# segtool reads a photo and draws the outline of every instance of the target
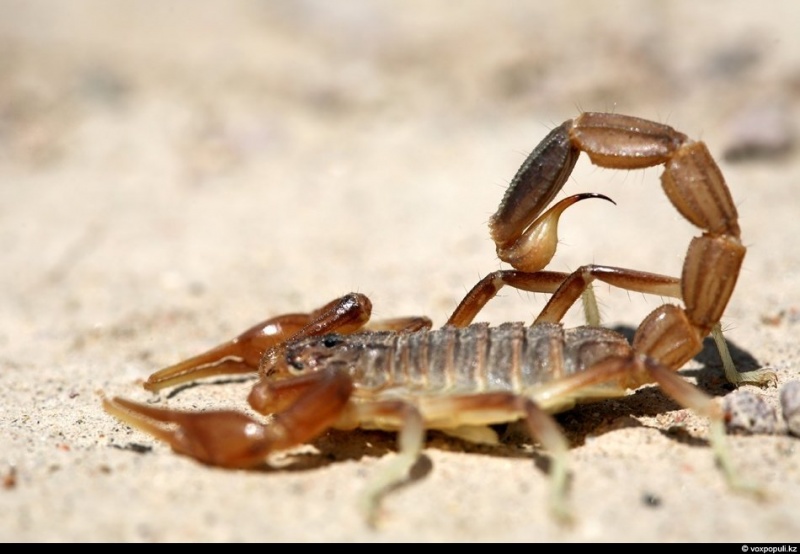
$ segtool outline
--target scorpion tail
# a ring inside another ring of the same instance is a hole
[[[506,243],[498,243],[497,252],[499,258],[521,271],[532,272],[539,271],[549,264],[555,253],[558,242],[557,228],[560,217],[567,208],[580,201],[591,198],[599,198],[614,203],[609,197],[596,193],[583,193],[564,198],[542,214],[525,229],[521,229],[513,239]]]

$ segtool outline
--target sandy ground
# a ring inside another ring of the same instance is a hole
[[[485,225],[520,162],[549,129],[582,110],[615,111],[662,121],[707,142],[728,180],[749,252],[723,322],[739,368],[773,367],[781,386],[798,377],[800,317],[800,157],[791,142],[798,127],[800,88],[800,5],[796,2],[694,1],[529,3],[418,1],[242,1],[49,2],[4,0],[0,2],[0,501],[0,541],[672,541],[797,542],[800,538],[800,440],[782,434],[730,437],[735,467],[769,492],[763,503],[728,489],[707,444],[707,423],[650,386],[619,400],[581,408],[558,417],[571,443],[573,526],[560,526],[546,514],[546,474],[534,464],[525,438],[483,448],[431,432],[413,480],[387,497],[378,529],[367,528],[355,507],[366,481],[395,455],[394,436],[377,432],[331,433],[300,451],[290,467],[231,472],[199,465],[103,413],[99,391],[186,409],[242,405],[252,380],[217,380],[154,399],[140,384],[152,371],[210,347],[269,315],[310,309],[353,289],[372,297],[375,318],[424,313],[440,326],[476,279],[500,267]],[[584,202],[563,216],[560,251],[550,267],[565,271],[593,262],[679,275],[687,242],[697,232],[669,205],[658,183],[658,170],[623,172],[596,169],[582,158],[564,193],[603,192],[618,203]],[[661,300],[597,287],[606,325],[631,329]],[[506,291],[480,317],[491,322],[531,319],[544,304],[543,296]],[[717,398],[730,392],[711,344],[682,373]],[[778,387],[755,391],[777,407]],[[581,323],[576,309],[565,323]]]

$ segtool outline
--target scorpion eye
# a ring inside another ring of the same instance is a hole
[[[287,360],[289,364],[290,368],[289,367],[290,372],[296,375],[301,373],[305,368],[305,364],[297,357],[292,357]]]
[[[334,335],[328,335],[323,338],[323,345],[328,348],[331,348],[338,345],[342,343],[341,337]]]

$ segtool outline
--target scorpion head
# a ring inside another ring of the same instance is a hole
[[[251,390],[248,400],[252,408],[261,413],[271,413],[287,408],[297,397],[297,390],[303,390],[303,386],[310,381],[302,376],[311,377],[314,372],[323,371],[347,371],[351,369],[354,361],[359,355],[353,351],[363,350],[341,335],[335,333],[321,336],[311,337],[283,344],[272,348],[265,353],[261,361],[260,368],[261,377]]]
[[[350,367],[357,356],[358,347],[341,334],[329,334],[321,336],[309,337],[274,348],[267,352],[262,360],[261,367],[263,374],[273,380],[304,375],[324,369],[338,369],[345,370]]]
[[[339,334],[330,334],[318,337],[311,337],[286,346],[285,358],[288,371],[293,375],[300,375],[324,369],[339,367],[345,369],[353,357],[353,350],[343,336]]]

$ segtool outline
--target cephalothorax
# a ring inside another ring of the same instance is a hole
[[[431,321],[423,316],[370,322],[371,304],[367,297],[353,292],[308,313],[287,314],[268,319],[213,350],[152,374],[144,388],[154,391],[207,376],[258,371],[259,378],[248,399],[254,411],[274,415],[267,424],[235,411],[179,412],[115,398],[103,400],[106,411],[170,444],[174,450],[208,464],[245,468],[263,463],[267,454],[308,442],[328,429],[374,428],[399,431],[399,450],[390,465],[373,482],[366,494],[368,516],[372,519],[384,490],[405,477],[422,450],[425,429],[437,429],[472,441],[491,441],[497,438],[487,425],[525,419],[531,434],[551,453],[552,508],[564,516],[567,442],[550,414],[568,409],[576,403],[618,396],[644,384],[656,383],[682,406],[691,408],[711,419],[711,443],[728,480],[739,487],[726,452],[721,409],[713,400],[674,372],[700,351],[704,336],[714,334],[730,382],[766,383],[774,376],[765,370],[741,374],[734,369],[718,325],[732,293],[745,252],[740,237],[737,212],[724,179],[705,145],[661,124],[618,114],[584,113],[554,129],[525,160],[489,224],[499,257],[515,268],[492,273],[475,284],[441,330],[431,330]],[[581,151],[601,167],[635,169],[664,164],[662,185],[672,204],[703,233],[691,241],[680,278],[603,265],[586,265],[569,274],[544,270],[556,251],[558,218],[568,206],[587,198],[609,198],[598,194],[581,194],[565,198],[545,211],[568,177]],[[630,345],[621,335],[601,327],[591,287],[593,279],[627,290],[679,299],[684,305],[663,304],[644,319]],[[512,322],[496,327],[471,323],[486,303],[505,285],[552,296],[532,326]],[[582,296],[589,325],[565,331],[560,323],[567,310]]]

